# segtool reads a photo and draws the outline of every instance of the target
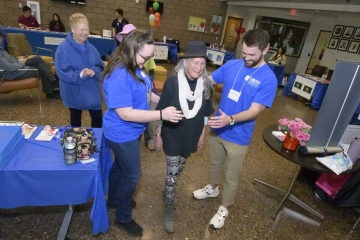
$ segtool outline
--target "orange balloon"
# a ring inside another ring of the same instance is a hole
[[[155,14],[155,18],[160,18],[161,14],[160,16],[160,13],[156,12]]]

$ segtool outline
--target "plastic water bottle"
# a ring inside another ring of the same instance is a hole
[[[64,143],[63,149],[64,153],[64,159],[66,164],[70,165],[75,163],[77,158],[76,151],[76,146],[75,142],[74,142],[72,137],[67,137],[67,138]]]

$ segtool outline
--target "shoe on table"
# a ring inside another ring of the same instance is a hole
[[[165,208],[165,212],[164,227],[165,231],[167,231],[169,233],[173,233],[175,230],[175,219],[174,210],[175,208],[174,203],[166,203]]]
[[[225,207],[221,206],[220,206],[216,214],[214,215],[209,224],[210,224],[210,226],[216,229],[219,229],[223,227],[225,220],[228,215],[228,211]]]
[[[143,228],[139,225],[138,225],[132,218],[130,222],[126,223],[120,223],[116,218],[115,220],[115,224],[125,231],[128,235],[135,237],[139,237],[143,235]]]
[[[107,208],[112,209],[116,209],[116,204],[111,203],[107,202]],[[137,203],[136,202],[135,200],[131,200],[131,208],[134,209],[135,208]]]
[[[219,191],[218,186],[214,189],[213,190],[210,184],[208,184],[208,185],[201,189],[195,190],[193,193],[194,198],[199,199],[199,200],[204,199],[210,197],[217,197],[219,195]]]
[[[46,98],[51,99],[61,99],[61,97],[59,93],[54,91],[52,93],[48,93],[46,94]]]
[[[147,145],[149,150],[155,150],[155,144],[153,139],[152,139],[148,141]]]

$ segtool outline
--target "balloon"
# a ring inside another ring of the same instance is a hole
[[[149,20],[150,22],[155,20],[155,15],[154,14],[150,14],[149,16]]]
[[[155,14],[155,18],[160,18],[160,13],[156,12]]]
[[[205,25],[205,23],[203,22],[200,23],[201,28],[203,28]]]
[[[236,36],[236,41],[237,43],[240,39],[239,35],[237,38]]]
[[[240,27],[237,27],[236,29],[236,33],[240,34]]]
[[[154,2],[153,4],[153,8],[155,11],[159,9],[159,3],[158,2]]]
[[[155,11],[153,11],[155,10],[151,7],[150,6],[148,10],[149,14],[154,14]]]
[[[154,27],[159,28],[160,26],[160,22],[158,23],[155,22]]]
[[[243,27],[240,28],[240,32],[241,34],[245,33],[245,28]]]
[[[149,21],[150,26],[154,26],[154,21]]]
[[[156,24],[160,23],[160,18],[155,18],[155,20],[154,20]]]
[[[214,32],[217,32],[218,31],[218,27],[216,26],[213,27]]]

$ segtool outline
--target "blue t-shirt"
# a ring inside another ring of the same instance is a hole
[[[229,61],[217,70],[212,73],[212,77],[216,83],[223,84],[222,93],[219,105],[219,107],[227,116],[235,115],[243,111],[248,110],[253,102],[263,105],[270,108],[276,95],[277,85],[277,79],[271,69],[265,64],[258,68],[249,68],[245,66],[243,59]],[[219,129],[213,129],[220,137],[230,142],[246,146],[250,144],[251,138],[255,124],[255,118],[254,120],[243,122],[238,122],[233,125],[228,125]],[[228,96],[231,89],[241,93],[237,102],[229,98]],[[220,116],[219,111],[217,111],[215,116]]]
[[[147,123],[130,122],[124,120],[116,113],[115,109],[132,107],[133,109],[146,110],[150,110],[150,104],[147,100],[147,96],[150,90],[150,95],[152,83],[150,77],[148,76],[142,71],[138,69],[136,71],[137,76],[142,79],[144,83],[136,81],[126,69],[125,67],[119,68],[120,67],[115,67],[110,77],[106,76],[104,80],[103,86],[106,102],[108,108],[103,117],[103,129],[105,137],[110,140],[117,143],[122,143],[138,139],[145,130]]]

